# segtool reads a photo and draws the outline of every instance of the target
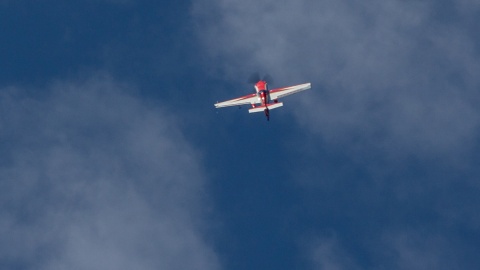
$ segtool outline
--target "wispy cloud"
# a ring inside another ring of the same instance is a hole
[[[436,235],[421,233],[417,231],[397,230],[396,231],[380,232],[372,237],[369,241],[364,243],[365,250],[359,252],[364,254],[371,253],[366,256],[358,256],[358,254],[350,254],[351,247],[343,243],[333,236],[317,239],[314,245],[309,248],[311,253],[311,263],[312,269],[332,270],[349,269],[443,269],[470,268],[475,267],[465,254],[458,252],[452,252],[452,245],[459,244],[448,239],[442,235]]]
[[[330,236],[332,237],[327,237],[316,240],[315,244],[311,247],[312,269],[325,270],[331,270],[354,269],[360,269],[352,258],[353,258],[344,248],[335,236]]]
[[[478,195],[478,140],[480,133],[479,89],[480,85],[480,41],[475,29],[480,5],[474,1],[407,1],[293,0],[280,3],[270,0],[256,1],[205,0],[197,2],[192,12],[198,17],[199,35],[208,54],[223,61],[225,72],[232,77],[260,69],[275,75],[277,84],[313,82],[313,90],[299,95],[290,112],[296,114],[298,122],[308,140],[303,140],[304,146],[298,156],[307,156],[304,163],[292,163],[293,176],[297,181],[316,182],[303,192],[312,196],[305,203],[312,213],[309,221],[315,236],[326,228],[336,231],[339,238],[322,240],[314,245],[312,258],[317,269],[350,269],[357,267],[368,269],[384,269],[469,268],[478,262],[468,250],[478,250],[478,245],[468,241],[469,234],[478,234],[478,217],[475,213]]]
[[[2,155],[0,159],[0,198],[2,213],[0,217],[0,265],[4,268],[39,269],[218,269],[219,265],[214,251],[205,235],[208,230],[208,216],[209,202],[203,186],[205,181],[196,151],[183,137],[170,114],[135,97],[133,87],[116,82],[107,76],[95,76],[89,79],[70,82],[58,82],[36,94],[28,90],[14,87],[2,90],[0,101],[0,138],[2,146]]]
[[[274,74],[280,83],[295,83],[313,81],[314,90],[300,98],[303,102],[302,107],[295,110],[299,120],[305,128],[318,134],[331,145],[354,145],[363,149],[376,150],[388,155],[399,156],[412,155],[422,157],[458,157],[471,147],[473,142],[478,135],[479,113],[477,108],[480,65],[478,59],[478,41],[473,34],[470,11],[479,9],[479,5],[470,1],[456,2],[447,8],[442,1],[369,1],[360,3],[353,1],[285,1],[280,4],[274,1],[199,1],[194,11],[200,19],[200,36],[210,54],[222,59],[233,75],[245,70],[262,69]]]

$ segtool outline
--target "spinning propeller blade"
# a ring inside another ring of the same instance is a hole
[[[253,73],[250,77],[249,76],[248,83],[252,84],[256,84],[259,80],[260,82],[260,76],[258,72]]]
[[[256,84],[257,82],[261,80],[265,81],[270,84],[273,84],[273,79],[271,75],[267,74],[266,74],[262,77],[260,77],[259,72],[255,72],[249,77],[248,82],[248,83],[252,84]]]
[[[263,77],[263,80],[267,82],[269,84],[273,84],[273,79],[271,75],[267,74],[266,73]]]

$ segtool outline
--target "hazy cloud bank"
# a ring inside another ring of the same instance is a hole
[[[49,89],[38,89],[44,93],[32,95],[27,91],[17,88],[2,89],[0,97],[0,137],[2,152],[0,159],[0,204],[3,213],[0,217],[0,268],[39,269],[219,269],[215,253],[204,235],[208,232],[208,215],[209,203],[205,194],[203,173],[196,152],[183,137],[174,120],[169,114],[131,95],[131,86],[124,85],[104,76],[98,76],[83,81],[54,83]]]
[[[417,232],[399,231],[380,234],[379,238],[374,239],[373,244],[368,251],[373,253],[365,256],[364,251],[359,252],[347,249],[335,236],[317,239],[318,243],[311,248],[312,265],[312,269],[324,270],[361,269],[437,269],[474,268],[474,264],[471,264],[466,257],[458,253],[452,253],[449,245],[456,244],[442,236],[423,235]],[[464,259],[459,262],[459,258]]]
[[[267,0],[262,1],[200,0],[193,10],[199,21],[199,35],[210,55],[223,61],[222,69],[234,78],[253,70],[264,70],[274,74],[279,84],[313,81],[313,91],[302,96],[303,104],[295,104],[299,122],[307,129],[316,133],[329,144],[349,146],[342,150],[349,151],[354,148],[373,150],[395,157],[415,156],[420,157],[460,157],[474,145],[479,131],[478,90],[480,83],[479,41],[475,34],[474,23],[480,6],[472,1],[366,1],[285,1],[281,3]]]
[[[207,53],[222,64],[214,69],[221,70],[234,81],[241,81],[240,75],[257,70],[270,72],[276,79],[276,86],[311,81],[314,89],[297,97],[297,101],[290,110],[287,97],[285,110],[295,114],[306,138],[298,154],[302,162],[293,162],[292,177],[299,182],[307,183],[305,209],[309,237],[331,230],[338,236],[322,238],[308,251],[314,269],[434,269],[471,268],[479,264],[474,252],[479,250],[477,241],[480,221],[477,209],[479,193],[478,174],[480,77],[480,40],[475,29],[478,24],[480,5],[474,1],[423,1],[373,0],[360,2],[347,0],[259,1],[205,0],[197,2],[192,11],[198,22],[198,32]]]

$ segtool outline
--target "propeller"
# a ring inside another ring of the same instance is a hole
[[[252,84],[256,84],[259,80],[260,82],[260,76],[258,72],[253,73],[250,77],[249,76],[248,83]]]
[[[248,82],[248,83],[252,84],[256,84],[257,82],[261,80],[265,81],[269,84],[271,84],[273,83],[273,79],[271,75],[267,74],[266,74],[262,77],[261,78],[259,72],[255,72],[249,77]]]
[[[269,84],[273,84],[273,79],[271,75],[267,74],[266,73],[263,77],[263,80],[267,82]]]

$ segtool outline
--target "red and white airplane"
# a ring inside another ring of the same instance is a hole
[[[268,87],[267,82],[264,78],[263,80],[259,80],[254,84],[256,93],[251,94],[222,102],[216,103],[215,106],[217,108],[232,106],[236,106],[248,104],[251,104],[252,108],[249,109],[249,113],[259,112],[263,111],[266,117],[268,122],[269,118],[269,110],[278,108],[283,106],[283,102],[279,102],[278,99],[298,92],[306,90],[311,88],[311,83],[307,83],[286,87],[269,90]]]

